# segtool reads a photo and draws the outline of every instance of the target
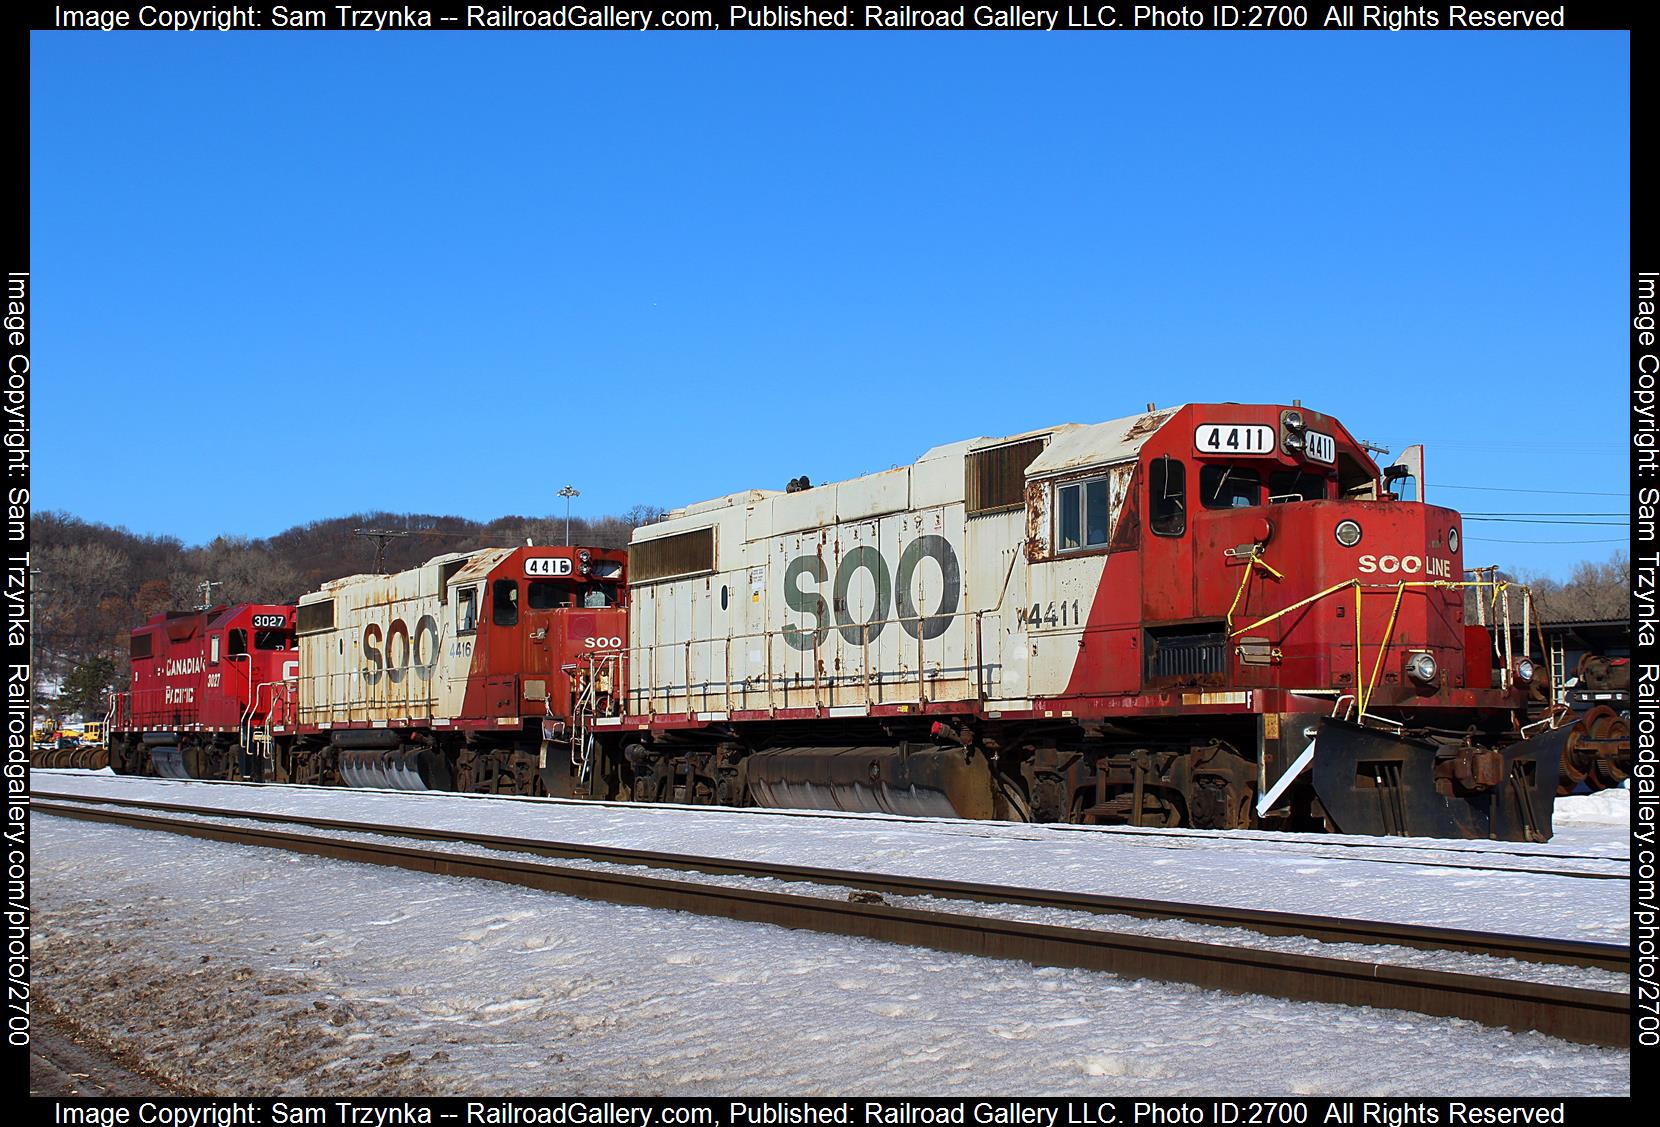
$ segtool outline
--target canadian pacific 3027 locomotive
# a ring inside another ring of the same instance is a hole
[[[1232,828],[1258,826],[1521,839],[1546,837],[1568,727],[1524,726],[1530,662],[1507,652],[1510,634],[1467,623],[1458,513],[1392,495],[1405,466],[1383,470],[1337,420],[1296,406],[1193,405],[936,447],[912,465],[827,486],[741,492],[678,510],[634,533],[623,585],[623,556],[584,549],[518,549],[439,558],[400,576],[343,579],[298,602],[299,673],[268,690],[271,705],[244,718],[269,777],[351,783],[1022,819]]]

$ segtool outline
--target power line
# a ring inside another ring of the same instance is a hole
[[[1515,511],[1511,512],[1468,512],[1461,514],[1467,518],[1484,519],[1506,517],[1600,517],[1629,519],[1630,512],[1584,512]]]
[[[1465,519],[1480,522],[1545,524],[1560,525],[1577,525],[1619,527],[1628,525],[1630,521],[1598,521],[1558,520],[1512,517],[1470,517],[1466,516]]]
[[[1613,539],[1575,540],[1517,540],[1497,538],[1477,537],[1466,537],[1467,542],[1499,543],[1510,544],[1549,544],[1566,545],[1617,544],[1629,543],[1625,538]]]
[[[1515,487],[1501,487],[1445,484],[1437,481],[1434,486],[1439,489],[1448,489],[1507,492],[1572,496],[1628,497],[1629,492],[1610,492],[1531,489]]]

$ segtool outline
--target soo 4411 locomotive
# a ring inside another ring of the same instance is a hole
[[[1299,406],[1208,404],[938,446],[910,466],[817,488],[743,492],[684,508],[633,534],[626,709],[578,720],[596,739],[583,789],[644,799],[1145,825],[1327,827],[1349,832],[1534,839],[1547,837],[1565,730],[1524,729],[1527,665],[1496,653],[1493,633],[1466,622],[1459,513],[1390,494],[1404,467],[1383,471],[1340,422]]]

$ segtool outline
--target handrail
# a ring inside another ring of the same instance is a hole
[[[788,629],[795,634],[808,633],[793,624],[708,638],[693,638],[633,645],[629,651],[642,657],[652,672],[647,686],[628,685],[628,711],[657,715],[657,694],[662,691],[664,709],[678,694],[691,706],[694,697],[701,697],[702,711],[710,711],[712,692],[720,695],[718,706],[730,712],[735,694],[741,709],[750,691],[765,692],[769,702],[775,692],[791,693],[792,680],[788,673],[777,675],[773,665],[773,650]],[[823,625],[817,629],[840,636],[841,648],[860,652],[860,674],[839,686],[835,674],[825,683],[821,660],[813,659],[811,687],[815,706],[825,706],[826,690],[832,698],[838,688],[859,688],[868,704],[874,687],[905,684],[899,670],[873,672],[869,658],[873,630],[878,633],[889,624],[921,623],[942,620],[975,620],[975,637],[963,639],[963,663],[960,672],[967,677],[972,656],[976,698],[987,699],[991,686],[991,668],[1002,669],[1001,660],[985,661],[984,621],[988,614],[1001,618],[1001,611],[979,609],[937,614],[920,614]],[[915,702],[927,704],[927,684],[950,672],[937,659],[930,673],[928,640],[920,628],[916,632]],[[731,653],[735,644],[759,640],[763,645],[766,669],[756,689],[757,675],[733,676]],[[722,646],[726,677],[692,680],[692,658],[694,646],[705,651],[714,646]],[[657,675],[659,651],[682,650],[685,684],[676,685]],[[801,655],[815,654],[823,647],[815,646]],[[798,684],[804,679],[798,670],[793,682]],[[932,651],[940,656],[953,646]],[[903,637],[894,644],[904,647]],[[850,639],[847,632],[858,632]]]

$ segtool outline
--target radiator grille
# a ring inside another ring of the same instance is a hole
[[[637,584],[676,576],[696,574],[714,570],[714,528],[708,527],[631,545],[629,555],[630,582]]]
[[[335,624],[335,605],[333,599],[300,605],[297,614],[297,633],[309,633],[332,629]]]
[[[1148,646],[1150,666],[1149,676],[1154,679],[1189,678],[1225,673],[1226,669],[1226,642],[1224,633],[1204,632],[1149,637]]]
[[[1041,437],[1008,445],[970,452],[965,462],[965,492],[968,517],[1020,507],[1024,504],[1025,471],[1044,448],[1045,438]]]

